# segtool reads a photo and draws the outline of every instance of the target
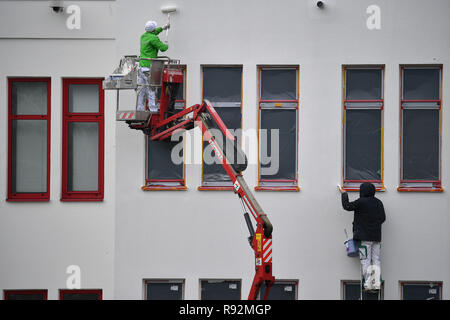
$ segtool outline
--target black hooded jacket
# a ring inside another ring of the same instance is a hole
[[[355,240],[366,241],[374,241],[381,242],[381,226],[385,219],[385,213],[383,205],[381,201],[375,197],[375,186],[370,183],[363,183],[360,187],[360,198],[352,202],[349,202],[348,194],[346,192],[342,194],[342,205],[345,210],[350,211],[354,211],[353,232],[353,237]]]

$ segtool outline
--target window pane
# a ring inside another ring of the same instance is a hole
[[[263,109],[261,112],[261,152],[260,158],[261,164],[261,179],[284,180],[296,180],[297,162],[297,110],[293,109],[278,110],[276,109]],[[280,139],[276,139],[276,133],[271,130],[278,129]],[[272,144],[272,142],[278,144],[278,147]],[[263,159],[267,156],[267,160]]]
[[[269,294],[267,299],[270,300],[296,300],[296,283],[279,283],[275,282],[272,286],[269,292]],[[259,295],[259,299],[260,297],[261,301],[264,296],[266,291],[266,286],[264,282],[260,290]]]
[[[64,293],[62,297],[62,300],[100,300],[99,294],[97,293]]]
[[[69,84],[69,113],[99,113],[99,86],[96,84]]]
[[[350,110],[346,109],[345,140],[345,178],[351,180],[381,180],[381,110]]]
[[[11,174],[11,191],[14,193],[42,193],[47,191],[47,120],[12,120],[11,144],[12,150],[11,159],[12,163]]]
[[[241,128],[241,109],[238,107],[219,107],[215,109],[224,123],[228,129],[233,129],[235,130]],[[203,159],[203,181],[219,181],[227,182],[231,181],[228,175],[221,164],[217,163],[207,164]],[[204,155],[204,160],[206,156],[216,159],[215,154],[211,147],[207,141],[203,141]],[[225,139],[223,136],[223,141],[222,145],[226,147]],[[235,161],[237,161],[237,154],[235,157]]]
[[[440,69],[437,68],[433,69],[417,69],[405,68],[403,71],[403,100],[436,100],[440,99]]]
[[[240,300],[241,292],[240,294],[241,286],[240,281],[235,281],[205,280],[201,280],[201,300]]]
[[[346,100],[376,100],[382,98],[382,69],[346,69]]]
[[[360,300],[361,298],[361,286],[360,282],[353,282],[349,283],[345,283],[344,286],[344,300]],[[378,293],[374,292],[369,292],[363,291],[362,296],[362,300],[378,300]],[[383,287],[382,287],[381,291],[381,296],[383,296]]]
[[[403,300],[440,300],[441,296],[441,287],[437,284],[430,283],[424,284],[408,284],[404,283],[403,286],[403,293],[402,291]]]
[[[262,69],[261,74],[261,100],[295,100],[297,97],[297,73],[296,69],[283,70],[271,69]]]
[[[45,300],[45,294],[43,293],[8,293],[7,298],[7,300]]]
[[[148,138],[148,152],[147,157],[148,161],[147,168],[147,178],[151,180],[166,179],[183,179],[184,174],[183,155],[183,148],[173,148],[184,144],[181,138],[179,142],[165,141],[152,141]]]
[[[182,293],[183,289],[181,283],[161,282],[150,282],[146,284],[146,300],[182,300]]]
[[[15,115],[47,115],[47,82],[12,82],[12,94],[11,101],[12,113]]]
[[[435,109],[431,110],[417,110],[405,109],[403,112],[403,179],[408,180],[439,180],[440,142],[440,137],[439,110]]]
[[[204,74],[203,93],[204,99],[208,99],[212,102],[241,102],[241,81],[242,67],[203,67]]]
[[[99,125],[95,122],[69,122],[68,129],[68,191],[98,191],[98,186],[99,140]]]

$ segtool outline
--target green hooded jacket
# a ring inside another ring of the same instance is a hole
[[[160,26],[151,32],[146,32],[141,36],[140,41],[140,58],[157,58],[158,54],[158,50],[163,52],[168,49],[168,45],[164,43],[159,39],[158,34],[162,32],[163,29]],[[150,61],[141,60],[138,64],[142,67],[150,67]]]

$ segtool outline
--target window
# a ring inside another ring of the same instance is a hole
[[[201,296],[201,300],[241,300],[241,280],[200,280]]]
[[[442,66],[401,66],[401,106],[401,173],[399,191],[443,191],[441,184],[441,146],[442,120],[441,102]]]
[[[258,185],[254,190],[274,190],[299,191],[298,182],[298,119],[299,97],[299,66],[260,66],[258,70],[259,74],[259,104],[258,108],[259,148]]]
[[[384,66],[343,66],[344,77],[343,126],[343,186],[346,191],[358,191],[361,183],[366,182],[370,182],[374,184],[378,190],[384,190],[383,179],[383,112],[384,100],[383,88]]]
[[[298,300],[298,280],[275,280],[275,281],[270,290],[267,299],[270,300]],[[261,287],[259,294],[259,300],[263,300],[266,289],[266,285],[264,283]]]
[[[184,136],[174,136],[175,141],[151,141],[148,136],[145,136],[146,142],[146,171],[145,185],[142,189],[147,191],[156,190],[186,190],[185,176],[184,151]],[[175,103],[175,111],[178,112],[186,108],[185,92],[186,80],[186,68],[183,66],[183,82],[179,87],[177,91],[177,97]],[[160,93],[158,90],[157,98],[159,101]]]
[[[63,79],[63,143],[62,166],[62,201],[102,201],[104,193],[104,95],[102,87],[102,79]]]
[[[7,201],[48,201],[50,193],[50,122],[51,85],[50,78],[8,78],[8,196]]]
[[[4,290],[4,300],[47,300],[48,297],[47,290]]]
[[[231,133],[240,141],[241,137],[240,130],[242,126],[242,66],[203,66],[203,99],[209,100]],[[198,190],[233,190],[230,178],[217,159],[213,150],[207,141],[203,141],[202,185]]]
[[[342,290],[342,300],[362,300],[375,300],[379,300],[378,293],[364,292],[364,290],[361,297],[361,282],[357,280],[344,280],[341,282]],[[384,280],[381,285],[380,300],[384,300]]]
[[[442,282],[438,281],[439,282],[409,281],[400,281],[401,296],[401,300],[442,300]]]
[[[144,280],[144,300],[184,300],[184,280]]]
[[[59,292],[59,299],[62,300],[102,300],[102,290],[100,289],[60,289]]]

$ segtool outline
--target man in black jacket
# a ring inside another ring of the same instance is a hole
[[[360,184],[360,198],[352,202],[349,201],[348,194],[340,189],[342,194],[342,205],[345,210],[350,211],[354,211],[353,232],[353,239],[360,241],[360,246],[359,251],[362,267],[364,279],[364,288],[367,290],[379,290],[381,285],[380,251],[381,247],[381,226],[385,219],[385,213],[383,204],[379,199],[375,197],[375,193],[376,189],[374,185],[368,182]]]

